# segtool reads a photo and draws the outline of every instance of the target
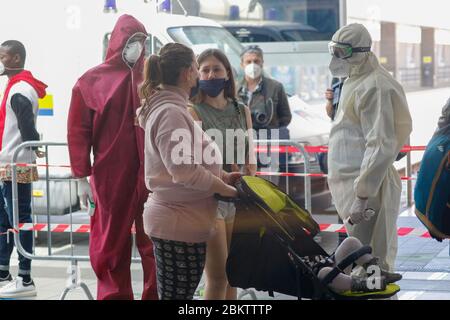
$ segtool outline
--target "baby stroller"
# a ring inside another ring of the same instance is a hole
[[[388,298],[396,294],[400,289],[398,285],[389,284],[384,291],[357,293],[349,291],[338,294],[329,289],[327,285],[343,270],[365,254],[371,253],[371,247],[365,246],[348,256],[336,266],[328,276],[321,280],[317,277],[317,269],[304,261],[312,261],[317,257],[325,257],[333,259],[321,246],[314,241],[314,236],[320,232],[320,227],[312,218],[309,212],[303,209],[271,182],[257,177],[244,176],[237,182],[236,187],[240,197],[234,200],[237,209],[230,249],[226,267],[228,279],[231,286],[245,289],[254,288],[259,291],[268,291],[273,297],[273,292],[295,296],[299,299],[373,299]],[[319,262],[316,266],[321,267]]]

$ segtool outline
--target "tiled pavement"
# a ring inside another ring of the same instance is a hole
[[[403,279],[399,283],[402,289],[398,296],[399,300],[450,300],[450,267],[449,240],[440,243],[435,240],[407,236],[399,238],[399,248],[396,266],[396,270],[403,274]],[[70,262],[52,261],[42,261],[34,260],[33,265],[33,277],[37,287],[38,295],[33,299],[44,300],[58,300],[65,287],[68,277],[67,270]],[[88,286],[95,298],[96,292],[96,278],[88,262],[80,262],[81,279]],[[133,286],[135,290],[135,298],[139,300],[142,289],[142,272],[139,264],[133,263],[132,270]],[[331,251],[337,246],[338,234],[322,233],[317,239],[323,247]],[[399,218],[398,225],[404,227],[412,227],[423,228],[419,221],[409,212],[404,212]],[[87,254],[87,238],[79,239],[75,249],[75,254]],[[71,300],[87,299],[82,289],[76,289],[68,294],[66,299]],[[278,294],[273,298],[269,297],[267,293],[255,292],[258,299],[287,299],[291,300],[295,297]],[[336,215],[321,215],[314,218],[320,223],[337,223]],[[60,242],[58,254],[69,254],[68,245],[62,247],[63,239],[54,238],[57,247]],[[37,254],[46,254],[45,239],[36,248]],[[12,259],[12,273],[16,273],[17,258]],[[253,299],[253,295],[245,294],[242,299]],[[243,293],[240,289],[238,293]]]

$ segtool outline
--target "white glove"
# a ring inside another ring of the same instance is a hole
[[[88,178],[78,179],[78,188],[77,192],[80,199],[81,205],[83,209],[88,209],[89,207],[89,202],[87,201],[93,202],[93,197],[90,185],[87,179]]]
[[[356,198],[351,207],[350,211],[350,215],[348,219],[346,221],[352,225],[361,223],[363,220],[368,221],[375,215],[375,211],[372,209],[368,209],[367,207],[368,203],[368,199],[363,199],[356,197]]]

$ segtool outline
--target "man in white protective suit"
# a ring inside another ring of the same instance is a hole
[[[393,165],[402,147],[407,141],[412,129],[412,122],[405,95],[401,85],[379,63],[377,58],[371,51],[372,39],[366,28],[360,24],[350,24],[338,30],[334,35],[329,45],[330,52],[333,56],[330,65],[330,70],[335,77],[347,77],[343,87],[337,113],[330,133],[329,150],[329,186],[339,215],[344,221],[349,235],[356,237],[365,245],[370,245],[373,249],[373,255],[379,257],[379,265],[386,270],[393,271],[397,252],[397,220],[400,206],[401,188],[401,180]]]

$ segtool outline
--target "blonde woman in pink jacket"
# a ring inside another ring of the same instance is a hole
[[[232,185],[240,177],[239,173],[227,173],[222,171],[222,156],[218,147],[203,131],[199,125],[195,123],[187,108],[189,98],[198,85],[198,67],[193,50],[181,44],[173,43],[164,46],[158,55],[152,55],[146,62],[144,73],[144,82],[139,91],[144,104],[137,112],[140,125],[145,129],[145,183],[151,193],[144,209],[144,223],[145,231],[153,241],[157,267],[158,294],[160,299],[188,300],[192,298],[201,278],[205,264],[206,244],[214,229],[218,203],[214,196],[216,194],[227,197],[237,197],[237,191]]]

